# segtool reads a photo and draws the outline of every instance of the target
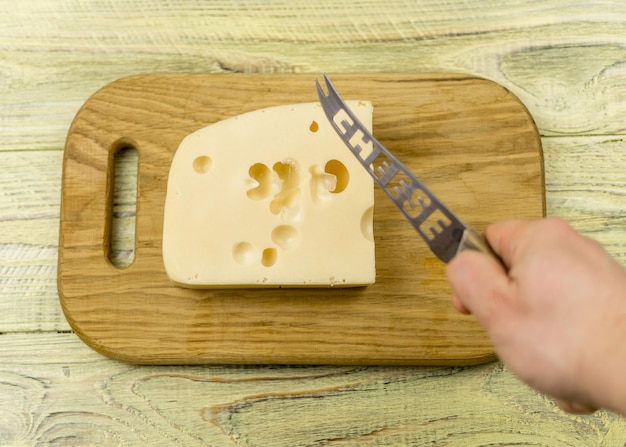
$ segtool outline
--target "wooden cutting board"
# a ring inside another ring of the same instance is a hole
[[[181,140],[188,134],[219,120],[266,106],[317,101],[313,75],[205,74],[155,74],[120,79],[94,94],[79,111],[69,131],[64,155],[58,275],[59,295],[66,317],[77,334],[92,348],[112,358],[143,364],[259,364],[293,364],[466,365],[494,359],[491,343],[472,317],[460,315],[452,308],[444,265],[435,257],[382,192],[376,187],[374,224],[377,273],[376,284],[362,288],[193,290],[174,286],[165,274],[161,253],[163,211],[170,161]],[[374,106],[374,134],[467,223],[481,231],[491,222],[512,217],[535,218],[546,214],[541,144],[534,122],[517,98],[498,84],[470,76],[446,74],[358,74],[330,76],[344,99],[370,99]],[[115,268],[108,259],[114,151],[130,144],[139,153],[135,261],[125,269]]]

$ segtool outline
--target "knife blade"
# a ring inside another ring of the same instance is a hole
[[[367,130],[345,103],[326,74],[323,75],[328,94],[325,93],[317,79],[316,88],[322,107],[329,122],[344,143],[410,223],[436,256],[446,263],[463,250],[474,250],[489,254],[504,265],[481,234],[467,225],[436,197],[434,193],[407,168]]]

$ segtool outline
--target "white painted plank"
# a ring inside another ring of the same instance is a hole
[[[626,18],[626,4],[619,0],[573,4],[570,0],[481,2],[479,7],[463,0],[449,0],[444,2],[364,1],[355,6],[349,3],[292,1],[254,2],[217,1],[209,4],[195,0],[164,4],[158,1],[129,2],[112,0],[86,4],[79,0],[39,0],[26,2],[3,2],[0,17],[0,97],[0,148],[15,150],[60,148],[70,123],[82,103],[96,90],[121,77],[146,72],[213,72],[234,71],[257,72],[464,72],[497,81],[519,96],[531,111],[543,135],[615,134],[626,131],[626,36],[623,23]]]
[[[4,445],[148,445],[215,446],[344,446],[405,445],[418,446],[441,445],[463,446],[498,445],[623,445],[626,441],[626,420],[602,411],[593,417],[575,417],[564,414],[550,401],[529,390],[497,363],[468,368],[390,368],[249,366],[245,367],[210,366],[202,367],[140,367],[105,359],[85,346],[72,334],[14,334],[0,336],[0,442]]]

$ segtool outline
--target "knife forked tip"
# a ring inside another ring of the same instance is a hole
[[[316,88],[318,95],[320,99],[324,98],[326,96],[318,80],[319,79],[315,79]]]
[[[318,79],[315,79],[315,82],[318,95],[320,98],[320,100],[327,97],[327,96],[322,87]],[[328,90],[329,80],[325,73],[323,74],[324,80],[327,88]]]
[[[318,93],[321,99],[321,97],[327,97],[336,96],[337,94],[336,90],[329,77],[326,73],[323,73],[323,77],[328,94],[324,93],[324,91],[320,83],[317,79],[315,80]]]

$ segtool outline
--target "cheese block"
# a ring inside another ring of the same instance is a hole
[[[170,168],[164,214],[163,245],[163,262],[169,278],[180,286],[197,288],[220,287],[317,287],[366,285],[375,282],[375,252],[373,230],[374,187],[372,179],[329,124],[319,103],[303,103],[256,110],[209,125],[187,136],[177,149]],[[372,123],[372,104],[366,101],[348,101],[348,105],[370,130]]]

